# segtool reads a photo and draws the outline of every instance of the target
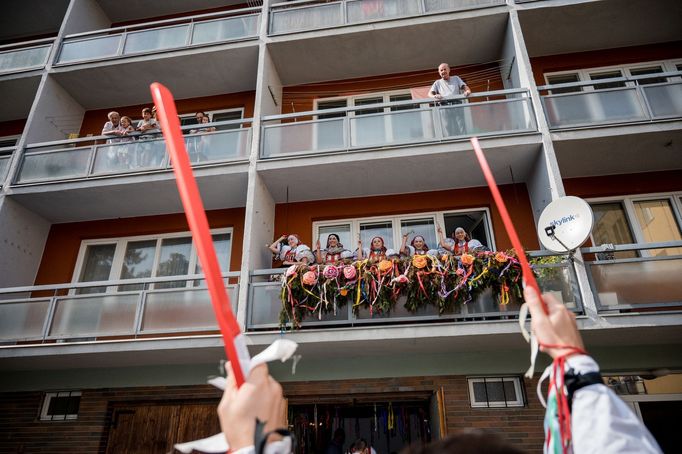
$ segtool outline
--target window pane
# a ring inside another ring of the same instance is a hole
[[[457,227],[462,227],[468,232],[472,239],[475,239],[481,242],[483,246],[490,248],[492,243],[488,235],[485,219],[486,215],[486,211],[475,211],[471,212],[455,213],[444,215],[444,227],[446,237],[453,238],[453,233]]]
[[[363,248],[371,248],[371,239],[377,236],[384,238],[384,244],[387,249],[396,249],[393,243],[392,222],[388,221],[389,222],[376,222],[360,224],[360,232]]]
[[[516,391],[516,387],[514,386],[514,382],[509,380],[504,380],[504,390],[507,402],[514,402],[521,399],[517,396]]]
[[[318,227],[318,236],[320,240],[321,249],[325,249],[327,243],[328,235],[332,233],[338,235],[340,241],[344,248],[353,251],[357,248],[357,240],[354,241],[351,239],[350,224],[342,224],[338,225]]]
[[[412,98],[411,94],[407,93],[405,94],[393,95],[389,97],[390,102],[395,102],[411,100]],[[418,108],[420,104],[409,104],[401,106],[391,107],[391,111],[408,110]]]
[[[156,273],[157,277],[187,275],[189,270],[189,262],[191,254],[191,250],[192,240],[190,236],[185,238],[174,238],[162,240],[159,262]],[[185,281],[170,282],[155,284],[155,288],[178,288],[187,286]]]
[[[634,76],[663,73],[663,70],[661,66],[654,66],[652,67],[632,69],[631,68],[630,73],[633,77]],[[661,83],[667,82],[667,78],[663,77],[654,78],[641,79],[637,80],[637,84],[642,85],[650,84]]]
[[[621,70],[617,70],[613,71],[604,72],[600,73],[590,74],[590,80],[599,80],[613,78],[621,77],[622,75]],[[598,84],[593,86],[595,90],[612,88],[625,87],[625,82],[610,82],[612,83]]]
[[[216,113],[212,116],[211,122],[217,122],[234,120],[238,120],[242,118],[242,110],[232,111]],[[239,124],[233,124],[231,125],[225,125],[217,127],[218,130],[238,129],[242,126]]]
[[[570,74],[548,76],[547,78],[548,84],[560,84],[578,82],[580,81],[578,73]],[[567,88],[554,89],[550,91],[552,94],[556,94],[582,91],[582,87],[569,87]]]
[[[682,236],[670,203],[669,199],[659,200],[634,202],[636,216],[646,242],[654,242],[677,241],[682,240]],[[678,255],[682,254],[682,247],[650,250],[652,255],[659,256]]]
[[[407,244],[409,245],[414,237],[418,235],[423,237],[429,249],[436,249],[438,247],[435,230],[435,226],[433,218],[426,218],[424,219],[406,220],[401,222],[401,236],[405,234],[409,234]]]
[[[319,102],[317,106],[318,110],[334,109],[339,108],[343,108],[347,107],[347,99],[340,99],[342,100],[329,101],[325,101]],[[342,112],[341,113],[327,114],[323,114],[317,115],[319,119],[331,118],[344,117],[346,113]]]
[[[212,235],[213,241],[221,271],[222,272],[228,272],[230,269],[231,241],[231,233],[224,233],[222,234],[216,234]],[[195,270],[195,274],[201,274],[203,271],[199,259],[197,259]],[[200,281],[195,281],[195,286],[206,286],[206,280],[202,280]]]
[[[356,99],[354,103],[355,106],[361,106],[375,104],[379,104],[383,103],[383,97],[375,97],[373,98]],[[362,115],[375,113],[379,113],[383,112],[383,108],[375,108],[373,109],[366,109],[355,111],[355,115]]]
[[[108,244],[104,245],[90,245],[86,247],[85,258],[81,273],[79,278],[79,282],[105,281],[110,279],[110,275],[116,244]],[[83,294],[102,293],[106,291],[106,287],[92,287],[77,290],[77,294]]]
[[[629,244],[634,243],[634,238],[627,220],[625,212],[621,203],[618,202],[614,203],[591,204],[594,216],[594,225],[592,231],[593,246],[599,246],[603,244]],[[622,252],[597,254],[599,259],[627,258],[638,257],[635,251],[626,251]]]
[[[474,401],[479,403],[484,402],[488,402],[489,399],[486,388],[486,384],[482,381],[478,382],[474,382],[473,385],[474,397]]]
[[[125,279],[144,278],[151,277],[156,248],[157,240],[147,240],[128,243],[123,262],[120,279]],[[119,286],[118,291],[124,291],[140,290],[144,287],[141,283],[136,285],[125,285]]]

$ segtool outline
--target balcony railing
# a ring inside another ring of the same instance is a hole
[[[166,170],[171,166],[164,142],[160,134],[148,135],[142,134],[121,139],[111,139],[103,136],[28,145],[22,157],[22,163],[14,182],[17,185],[101,177],[153,171]],[[250,127],[239,128],[253,119],[242,119],[204,124],[202,128],[217,127],[218,131],[191,134],[185,135],[185,142],[193,167],[248,160],[250,145]],[[184,131],[197,129],[198,125],[183,126]],[[104,143],[109,140],[115,143]]]
[[[585,262],[598,309],[604,311],[636,310],[646,308],[657,308],[682,307],[682,287],[680,281],[682,266],[682,241],[673,242],[614,245],[607,247],[582,248],[582,252],[589,260]],[[631,251],[630,258],[615,258],[616,253],[621,253]]]
[[[61,46],[56,64],[71,64],[86,61],[99,60],[173,50],[255,38],[259,34],[260,7],[256,7],[147,23],[71,35],[65,37]]]
[[[549,85],[538,87],[541,92],[543,105],[550,128],[554,129],[575,128],[602,125],[658,121],[682,117],[682,77],[682,71],[638,76],[603,79],[583,82]],[[657,83],[650,83],[653,79]]]
[[[7,176],[7,172],[8,172],[11,160],[12,155],[15,150],[15,147],[4,147],[0,149],[0,187],[2,186]]]
[[[7,45],[0,46],[0,75],[38,69],[42,69],[46,64],[54,39],[45,39]]]
[[[483,8],[505,4],[505,0],[346,0],[330,2],[325,2],[318,0],[302,0],[290,2],[280,2],[271,6],[270,15],[269,34],[273,35],[327,28],[367,22],[378,21],[429,14]]]
[[[113,337],[132,337],[156,335],[200,333],[218,331],[208,291],[204,284],[204,275],[191,275],[159,278],[134,279],[0,289],[0,343],[32,342],[94,340]],[[223,273],[235,312],[236,308],[239,272]]]
[[[269,158],[292,155],[334,152],[467,138],[474,136],[491,136],[533,132],[537,130],[531,102],[527,89],[513,89],[472,94],[467,100],[461,97],[445,102],[436,102],[432,99],[412,100],[306,112],[264,117],[261,151],[261,158]]]
[[[498,305],[490,289],[486,290],[476,299],[468,304],[456,307],[452,311],[439,315],[436,305],[423,306],[415,313],[411,313],[404,306],[406,296],[399,298],[391,312],[380,314],[375,312],[371,315],[367,308],[363,307],[355,314],[350,304],[337,311],[336,316],[332,313],[305,317],[301,325],[301,329],[334,326],[358,326],[370,324],[387,324],[420,323],[471,320],[481,321],[517,318],[520,305],[514,299],[505,306]],[[280,314],[282,307],[280,297],[282,290],[281,282],[269,282],[270,276],[283,274],[284,269],[270,269],[251,272],[247,316],[247,330],[272,330],[280,328]],[[544,270],[537,279],[543,292],[551,292],[570,309],[577,312],[583,311],[574,270],[566,260],[560,263],[536,265],[537,270]]]

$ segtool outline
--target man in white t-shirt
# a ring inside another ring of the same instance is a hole
[[[450,66],[446,63],[441,63],[437,69],[441,78],[435,81],[432,85],[429,92],[429,97],[440,101],[447,100],[441,103],[441,106],[457,104],[462,104],[462,99],[447,99],[463,95],[467,98],[471,93],[471,91],[464,81],[458,76],[454,75],[450,76]],[[463,112],[462,108],[455,107],[441,108],[441,115],[446,120],[443,126],[443,132],[444,136],[454,136],[463,135],[465,131]]]

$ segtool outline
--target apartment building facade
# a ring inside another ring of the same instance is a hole
[[[281,282],[271,277],[282,272],[266,246],[282,234],[297,233],[309,246],[335,232],[346,246],[381,235],[389,247],[399,248],[402,234],[416,232],[432,245],[437,242],[436,226],[465,228],[493,251],[512,247],[467,140],[479,136],[525,247],[544,260],[538,267],[541,285],[575,312],[589,350],[599,362],[607,379],[666,448],[674,439],[672,423],[681,403],[682,294],[677,283],[682,263],[682,8],[675,0],[490,0],[184,1],[37,0],[10,3],[0,33],[0,345],[0,452],[169,452],[173,443],[210,435],[218,430],[214,409],[221,394],[204,383],[218,371],[223,349],[163,143],[153,136],[113,142],[100,134],[111,110],[138,122],[151,102],[148,85],[159,80],[173,91],[235,314],[254,353],[282,336],[299,342],[300,362],[271,366],[284,387],[290,423],[302,454],[323,451],[337,427],[346,430],[346,445],[363,436],[382,454],[469,428],[489,429],[529,452],[541,452],[543,410],[535,396],[536,380],[523,379],[529,351],[518,331],[518,302],[503,306],[490,292],[441,315],[434,306],[415,312],[403,309],[401,300],[389,314],[346,306],[335,313],[305,317],[299,329],[280,327]],[[541,250],[536,231],[538,217],[546,205],[564,195],[583,197],[593,208],[595,223],[589,242],[571,258]],[[460,103],[438,104],[424,98],[443,61],[470,86],[473,94]],[[196,127],[195,112],[206,112],[211,130]]]

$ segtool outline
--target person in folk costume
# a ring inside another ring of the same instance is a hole
[[[420,235],[415,235],[408,246],[407,241],[410,233],[405,233],[403,237],[400,253],[406,256],[423,255],[437,255],[437,250],[429,248],[425,241],[424,237]]]
[[[440,240],[440,247],[446,252],[451,253],[456,256],[460,256],[466,253],[472,253],[476,251],[485,249],[485,246],[480,241],[471,238],[469,234],[461,227],[457,227],[453,233],[454,239],[444,237],[443,231],[440,226],[437,226],[437,230]]]
[[[283,265],[306,264],[310,264],[314,263],[314,257],[312,252],[308,246],[301,243],[299,236],[296,234],[291,234],[289,235],[283,235],[270,245],[269,249],[275,254],[276,258],[282,261]],[[282,246],[282,241],[286,239],[288,244]]]
[[[352,253],[348,250],[344,248],[343,244],[340,243],[340,239],[338,235],[334,233],[328,235],[325,249],[322,250],[319,238],[316,243],[316,248],[315,252],[317,263],[334,265],[338,264],[341,260],[352,257]]]
[[[360,238],[358,241],[357,260],[363,260],[365,257],[372,261],[379,261],[397,255],[393,249],[387,249],[383,237],[377,236],[372,238],[370,243],[371,247],[369,248],[363,248],[362,240]]]

